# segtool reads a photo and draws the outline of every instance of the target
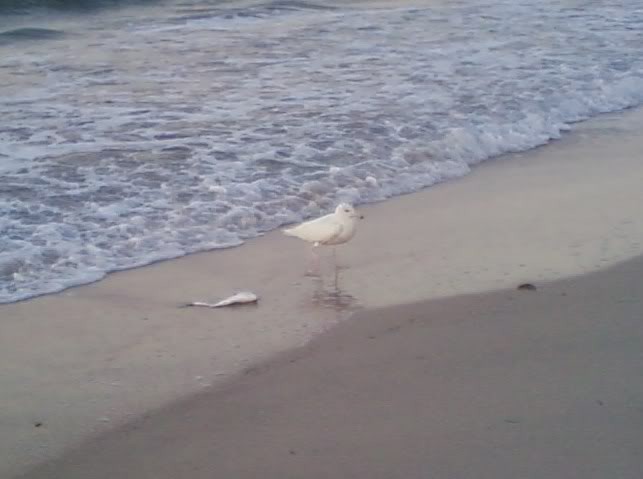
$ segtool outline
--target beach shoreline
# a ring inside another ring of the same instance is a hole
[[[531,151],[506,156],[481,164],[468,176],[418,192],[360,208],[366,216],[352,242],[338,249],[339,262],[347,267],[336,280],[328,270],[322,283],[302,277],[308,246],[275,231],[237,248],[201,253],[110,275],[100,282],[25,301],[0,306],[0,395],[4,407],[0,440],[0,476],[13,477],[105,433],[187,397],[214,389],[227,379],[282,352],[305,345],[313,337],[339,323],[355,311],[515,287],[522,282],[543,283],[600,270],[643,254],[643,223],[638,210],[643,201],[643,168],[639,159],[643,146],[643,109],[602,116],[577,125],[560,140]],[[238,289],[250,289],[261,295],[259,306],[231,310],[179,309],[181,303],[224,296]]]
[[[604,270],[571,278],[539,284],[536,289],[510,289],[365,310],[319,336],[302,349],[281,354],[232,378],[220,387],[170,405],[85,444],[66,455],[28,473],[23,479],[192,478],[298,478],[357,477],[405,479],[471,477],[483,479],[540,478],[565,479],[570,477],[639,479],[643,473],[641,415],[643,387],[638,379],[643,373],[643,334],[640,327],[642,295],[643,258],[637,258]]]

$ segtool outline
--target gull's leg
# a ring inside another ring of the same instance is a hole
[[[336,263],[335,262],[335,266],[334,283],[335,293],[339,293],[340,290],[339,285],[339,270]]]
[[[349,269],[347,265],[343,265],[343,266],[338,263],[338,256],[336,251],[336,247],[333,247],[333,257],[335,266],[335,270],[338,271]]]
[[[333,246],[333,258],[335,277],[335,283],[337,286],[338,278],[338,271],[339,271],[338,267],[337,258],[336,248],[337,247]]]
[[[309,267],[306,273],[306,276],[320,276],[320,259],[319,255],[317,251],[318,244],[316,242],[311,249],[311,259]]]
[[[349,268],[346,266],[341,266],[338,264],[337,257],[336,247],[333,247],[333,251],[334,267],[335,265],[334,272],[334,282],[335,294],[341,296],[342,292],[340,286],[340,272]]]

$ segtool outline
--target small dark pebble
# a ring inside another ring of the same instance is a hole
[[[537,289],[536,286],[530,283],[522,283],[524,284],[520,284],[517,288],[519,290],[523,290],[534,291]]]
[[[604,402],[600,400],[598,400],[596,401],[598,405],[603,406],[604,404]]]
[[[243,371],[243,375],[256,375],[260,373],[261,371],[259,367],[248,367]]]
[[[296,451],[291,449],[290,451],[289,449],[289,454],[292,455],[296,455]]]
[[[34,427],[38,428],[42,426],[44,424],[41,422],[36,422],[35,424],[34,422]]]
[[[504,419],[505,422],[511,424],[518,424],[521,422],[517,419],[513,418],[508,418]]]

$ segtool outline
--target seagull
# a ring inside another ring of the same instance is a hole
[[[364,217],[358,215],[353,206],[347,203],[341,203],[336,207],[335,212],[300,224],[291,228],[282,230],[285,235],[298,238],[313,244],[313,274],[318,274],[319,266],[319,257],[316,252],[316,248],[321,245],[336,245],[345,243],[352,239],[356,231],[356,220]]]

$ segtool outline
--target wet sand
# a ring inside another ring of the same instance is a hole
[[[535,290],[511,290],[416,303],[360,312],[304,349],[252,369],[217,390],[170,407],[90,443],[61,459],[25,476],[30,479],[180,478],[308,478],[435,479],[470,478],[481,479],[604,478],[639,479],[643,476],[643,282],[643,259],[638,259],[599,273],[541,285]]]
[[[338,248],[338,259],[345,267],[337,279],[327,270],[323,282],[303,278],[308,246],[275,232],[251,241],[239,248],[204,253],[112,275],[98,283],[19,303],[0,306],[0,477],[13,477],[121,427],[196,394],[213,391],[239,373],[285,351],[299,347],[357,311],[513,287],[523,281],[542,282],[599,270],[643,254],[643,221],[640,211],[643,200],[643,109],[602,117],[579,125],[563,139],[524,154],[510,155],[481,165],[467,177],[361,209],[366,216],[353,241]],[[237,289],[249,289],[261,295],[259,306],[219,311],[177,307],[186,301],[222,298]]]

